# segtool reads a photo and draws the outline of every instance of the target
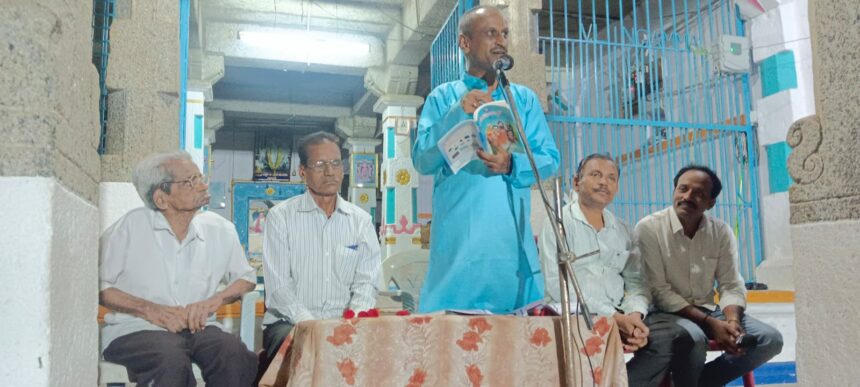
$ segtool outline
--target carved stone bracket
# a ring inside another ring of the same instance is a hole
[[[820,178],[824,170],[824,160],[818,153],[822,140],[822,127],[818,117],[815,114],[801,119],[791,125],[787,138],[788,145],[792,147],[793,151],[788,160],[788,167],[791,177],[799,184],[804,185],[812,183]]]

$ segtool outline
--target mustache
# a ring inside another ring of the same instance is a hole
[[[677,205],[679,206],[685,204],[686,204],[692,207],[693,208],[697,208],[696,204],[690,201],[684,200],[680,200],[682,201],[678,201]]]

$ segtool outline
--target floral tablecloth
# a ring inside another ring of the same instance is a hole
[[[557,338],[560,331],[559,317],[416,315],[356,319],[311,321],[300,323],[285,341],[259,386],[407,386],[559,386],[562,372],[559,363],[561,344]],[[574,319],[576,386],[627,386],[627,378],[621,342],[614,320],[603,317],[595,320],[594,330],[589,331],[581,320]]]

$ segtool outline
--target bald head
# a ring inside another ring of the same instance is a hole
[[[473,27],[476,20],[491,14],[497,14],[501,16],[502,14],[500,10],[494,6],[490,5],[482,5],[471,8],[461,16],[458,26],[459,34],[469,36],[473,31]]]

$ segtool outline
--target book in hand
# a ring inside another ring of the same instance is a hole
[[[494,313],[485,309],[451,309],[445,310],[445,314],[464,315],[502,315],[525,316],[531,315],[533,310],[544,307],[544,303],[540,300],[539,300],[526,305],[506,313]]]
[[[506,102],[502,101],[494,101],[482,105],[474,112],[473,119],[465,120],[456,125],[444,136],[440,139],[437,145],[447,163],[455,174],[473,160],[478,160],[477,150],[480,149],[494,155],[503,149],[510,153],[524,151],[516,131],[514,117]]]

